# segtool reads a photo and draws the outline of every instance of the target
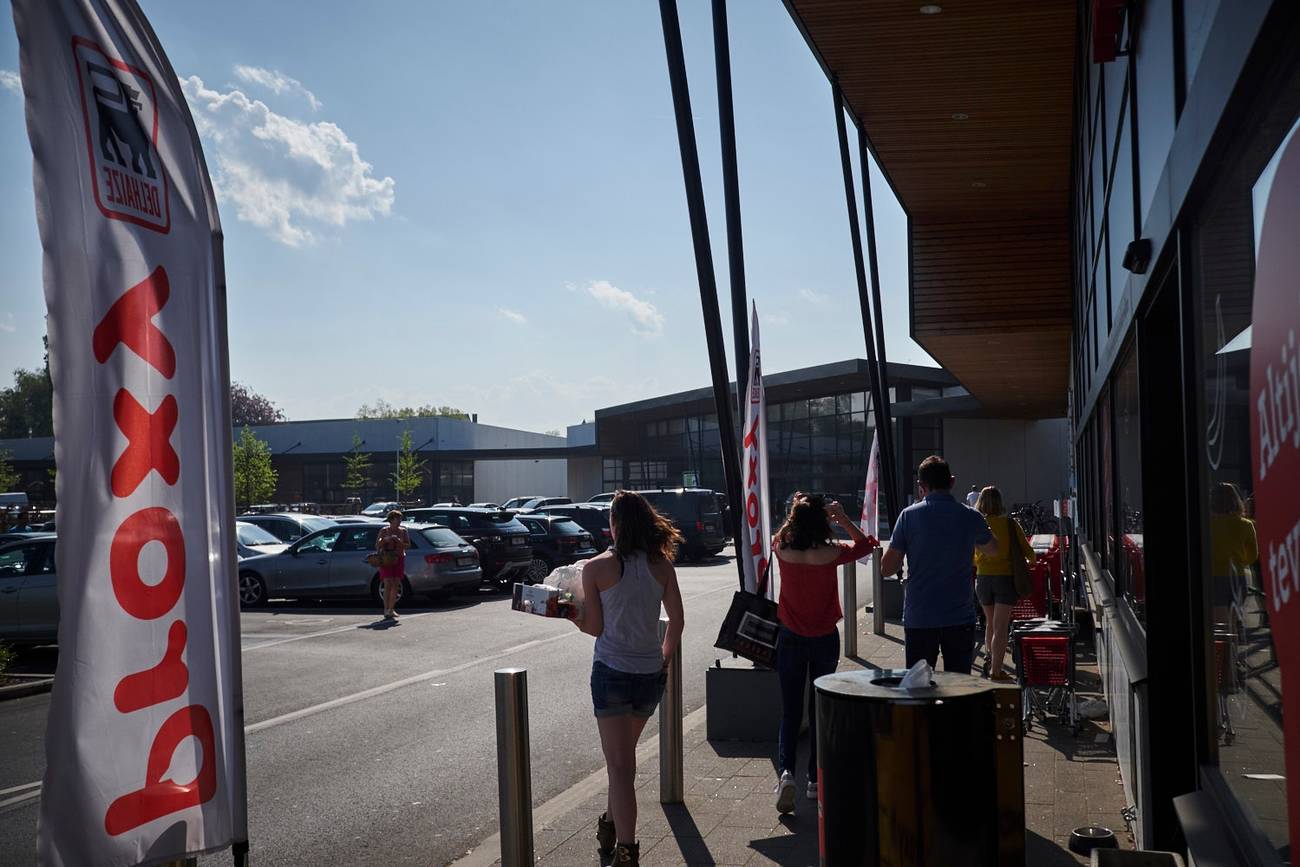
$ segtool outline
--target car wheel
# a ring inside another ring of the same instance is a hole
[[[401,605],[405,601],[413,599],[414,595],[408,582],[405,578],[401,581],[397,598],[394,602],[394,607]],[[376,575],[371,584],[371,596],[374,602],[382,607],[384,603],[383,592],[383,585],[381,579]]]
[[[542,583],[551,571],[551,565],[545,558],[539,557],[534,557],[531,562],[526,577],[527,583],[532,584]]]
[[[246,571],[239,574],[238,583],[238,589],[241,608],[252,608],[264,606],[267,601],[267,591],[265,583],[261,577],[254,573]]]

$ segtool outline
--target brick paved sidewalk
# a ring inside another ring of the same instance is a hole
[[[700,710],[691,715],[685,739],[685,805],[665,806],[658,803],[658,751],[642,749],[637,779],[639,809],[638,828],[642,863],[649,865],[814,865],[818,863],[816,805],[803,797],[801,776],[794,816],[779,817],[773,805],[775,743],[708,742]],[[1035,867],[1088,863],[1069,852],[1065,844],[1071,829],[1086,824],[1102,824],[1115,830],[1125,848],[1133,847],[1120,813],[1125,801],[1107,726],[1084,722],[1079,735],[1073,737],[1063,725],[1035,725],[1025,740],[1025,771],[1027,846],[1026,863]],[[603,782],[581,784],[536,813],[535,853],[541,865],[599,865],[594,836],[595,818],[605,809],[605,791]],[[859,657],[841,661],[841,670],[865,667],[903,667],[902,628],[891,623],[884,637],[869,633],[869,617],[859,619]],[[1097,689],[1096,673],[1081,650],[1080,678],[1085,688]],[[494,838],[480,847],[482,863],[488,863],[486,848],[497,845]],[[658,731],[653,720],[646,735]]]

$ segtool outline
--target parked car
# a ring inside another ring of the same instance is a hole
[[[637,491],[660,513],[671,519],[684,538],[679,550],[678,559],[687,560],[716,555],[725,547],[726,542],[717,492],[707,489],[679,488]]]
[[[612,540],[609,521],[610,507],[606,504],[581,503],[547,506],[537,509],[532,514],[562,515],[573,519],[592,535],[593,543],[598,552],[602,552],[608,548]]]
[[[381,518],[373,516],[355,514],[353,515],[333,515],[328,517],[337,524],[366,524],[378,522],[382,522]]]
[[[253,524],[267,531],[283,542],[291,543],[311,533],[337,525],[333,520],[321,516],[298,513],[282,512],[269,514],[247,514],[238,516],[237,520]]]
[[[280,553],[289,546],[271,533],[255,524],[244,521],[236,521],[237,547],[237,556],[241,560],[258,555]]]
[[[502,505],[503,509],[518,511],[534,510],[543,506],[552,505],[567,504],[572,502],[568,497],[561,497],[529,496],[512,498]]]
[[[395,509],[400,510],[401,504],[394,501],[380,501],[372,503],[362,510],[360,514],[367,516],[383,518],[391,511]]]
[[[0,533],[0,547],[11,542],[28,540],[41,531],[37,530],[19,530]]]
[[[478,503],[473,503],[469,504],[468,508],[497,509],[502,508],[499,504],[488,502],[482,502]]]
[[[568,516],[532,514],[518,516],[518,520],[529,530],[532,549],[532,558],[526,581],[530,583],[540,583],[556,567],[566,565],[595,556],[598,552],[593,544],[592,535],[573,519]]]
[[[480,556],[484,579],[504,584],[526,575],[531,565],[532,555],[528,530],[517,520],[512,512],[501,510],[472,509],[467,507],[453,508],[424,507],[410,510],[407,514],[411,520],[435,522],[451,529],[474,545]]]
[[[58,614],[54,552],[56,538],[54,534],[29,534],[27,538],[0,546],[0,639],[18,643],[45,643],[57,641]]]
[[[379,605],[381,598],[378,571],[366,558],[375,551],[375,541],[382,524],[378,523],[337,525],[316,531],[289,546],[281,553],[252,557],[239,563],[239,587],[241,606],[255,607],[274,597],[313,598],[369,596]],[[406,574],[398,601],[411,602],[415,596],[477,591],[483,577],[476,549],[446,527],[420,523],[406,524],[411,545],[406,554]]]
[[[611,503],[616,493],[612,492],[605,492],[589,498],[587,502],[595,504],[607,504]]]

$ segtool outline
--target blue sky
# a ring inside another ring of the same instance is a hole
[[[398,404],[449,403],[477,413],[483,422],[541,430],[578,422],[599,407],[708,384],[707,358],[657,2],[321,2],[310,5],[229,0],[221,5],[141,0],[191,100],[216,183],[225,233],[232,375],[280,404],[291,418],[343,417],[379,397]],[[765,368],[770,372],[864,355],[829,85],[779,1],[731,3],[732,60],[748,287],[762,318]],[[0,383],[13,368],[40,364],[44,310],[26,134],[16,79],[18,45],[10,17],[0,16],[0,194],[0,350]],[[730,334],[723,208],[709,5],[692,0],[679,4],[725,329]],[[883,180],[873,171],[889,359],[932,364],[908,336],[905,220]]]

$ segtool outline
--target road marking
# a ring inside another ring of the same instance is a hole
[[[408,686],[459,672],[533,648],[583,634],[575,631],[541,639],[536,639],[507,648],[495,654],[445,669],[440,669],[416,675],[356,693],[348,695],[246,726],[245,733],[251,734],[339,707],[358,702]],[[0,801],[0,810],[38,799],[42,793],[40,781],[0,790],[0,797],[15,792],[25,792],[12,798]],[[245,649],[250,650],[355,629],[356,624],[332,630],[279,640]],[[657,735],[642,744],[638,751],[638,764],[657,750]],[[535,815],[547,816],[565,799],[564,793],[537,809]],[[684,734],[702,721],[704,707],[687,716]],[[573,788],[582,787],[582,791],[594,784],[605,780],[605,773],[602,769]],[[685,597],[684,602],[732,589],[729,584]],[[462,859],[465,863],[474,863],[486,851],[493,838],[489,838],[475,850],[475,854]],[[408,620],[439,612],[425,612],[407,616]]]
[[[351,631],[359,628],[365,624],[357,623],[325,630],[268,641],[242,648],[243,652],[248,652],[312,638]],[[438,611],[430,611],[414,614],[402,615],[401,620],[407,621],[439,613]],[[245,636],[251,640],[255,640],[257,636]],[[241,639],[246,637],[241,635]]]
[[[485,657],[469,661],[450,668],[435,670],[407,677],[393,682],[327,701],[250,725],[245,727],[246,734],[251,734],[326,711],[388,693],[404,687],[453,674],[533,648],[583,634],[575,631],[543,639],[537,639],[522,643]]]

